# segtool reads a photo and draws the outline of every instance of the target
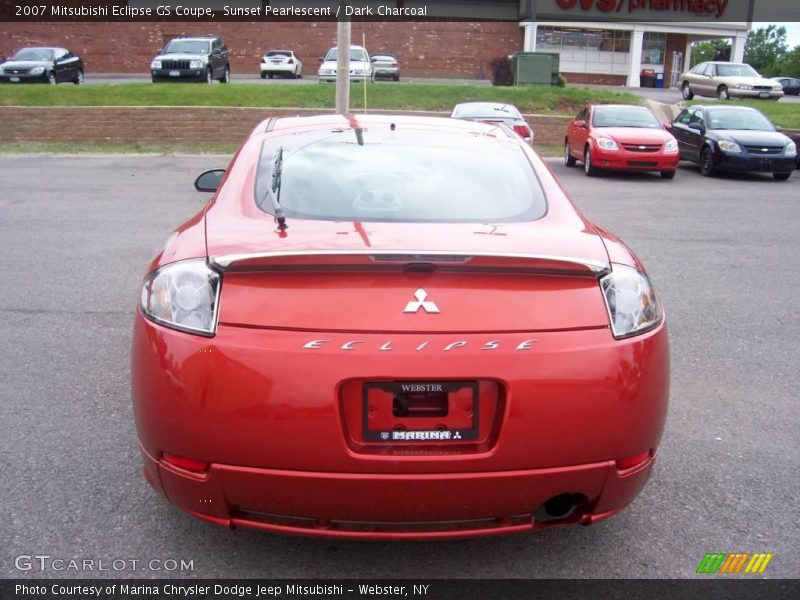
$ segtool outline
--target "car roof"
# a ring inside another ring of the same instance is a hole
[[[700,104],[687,107],[687,108],[700,108],[705,110],[710,109],[724,111],[750,111],[761,112],[756,109],[752,107],[744,106],[734,106],[728,105],[708,104],[698,105]]]
[[[191,41],[210,41],[218,38],[220,36],[178,36],[171,39],[170,41],[180,40]]]

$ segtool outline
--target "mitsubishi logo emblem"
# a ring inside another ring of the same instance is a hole
[[[640,145],[639,148],[641,150],[645,150],[646,148],[646,146],[644,145]]]
[[[417,301],[410,301],[406,306],[403,312],[406,313],[416,313],[421,308],[428,313],[440,313],[438,306],[433,301],[427,301],[428,294],[425,290],[420,288],[414,292],[414,297]]]

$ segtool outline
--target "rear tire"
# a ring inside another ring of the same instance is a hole
[[[780,173],[773,173],[774,180],[775,179],[779,181],[783,181],[788,180],[791,175],[791,172],[784,172]]]
[[[729,92],[727,86],[721,85],[717,90],[717,99],[721,101],[725,101],[730,99]]]
[[[76,76],[73,82],[76,85],[82,85],[84,82],[84,74],[82,69],[78,69],[76,73]]]
[[[397,76],[393,76],[395,77],[393,78],[395,82],[399,82],[400,81],[400,77],[399,75],[395,75]]]
[[[661,171],[660,174],[663,179],[665,179],[669,180],[674,179],[676,173],[675,169],[671,171]]]
[[[262,72],[260,75],[261,79],[266,79],[267,76],[266,73]]]
[[[700,171],[702,175],[706,177],[710,177],[714,175],[715,171],[712,152],[710,148],[706,147],[702,150],[700,157]]]
[[[691,90],[688,82],[684,82],[682,86],[682,95],[685,100],[691,100],[695,97]]]
[[[226,65],[223,75],[218,81],[222,84],[226,84],[230,83],[231,78],[230,67]]]
[[[273,74],[268,74],[269,79],[273,79]]]
[[[574,167],[576,163],[576,158],[572,157],[569,151],[569,145],[567,141],[565,141],[564,148],[564,160],[565,166],[570,167]]]
[[[593,177],[598,175],[598,170],[593,165],[591,161],[591,151],[589,146],[586,146],[584,153],[584,171],[587,176]]]

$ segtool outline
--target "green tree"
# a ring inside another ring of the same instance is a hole
[[[788,49],[786,41],[786,27],[771,24],[769,26],[749,31],[744,52],[744,62],[752,66],[764,76],[772,76],[778,74],[781,62],[786,56]]]
[[[778,71],[776,75],[796,77],[796,78],[800,78],[800,45],[788,52],[780,62]]]
[[[696,42],[692,45],[691,62],[690,68],[702,62],[716,60],[725,60],[720,57],[725,55],[730,56],[730,41],[726,39],[715,39],[707,41]]]

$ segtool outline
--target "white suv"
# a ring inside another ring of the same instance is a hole
[[[350,66],[349,77],[351,81],[374,81],[374,76],[373,66],[370,60],[369,54],[366,49],[360,46],[350,46]],[[318,71],[319,82],[336,82],[338,54],[337,49],[335,46],[329,50],[324,58],[320,58],[321,64]]]

